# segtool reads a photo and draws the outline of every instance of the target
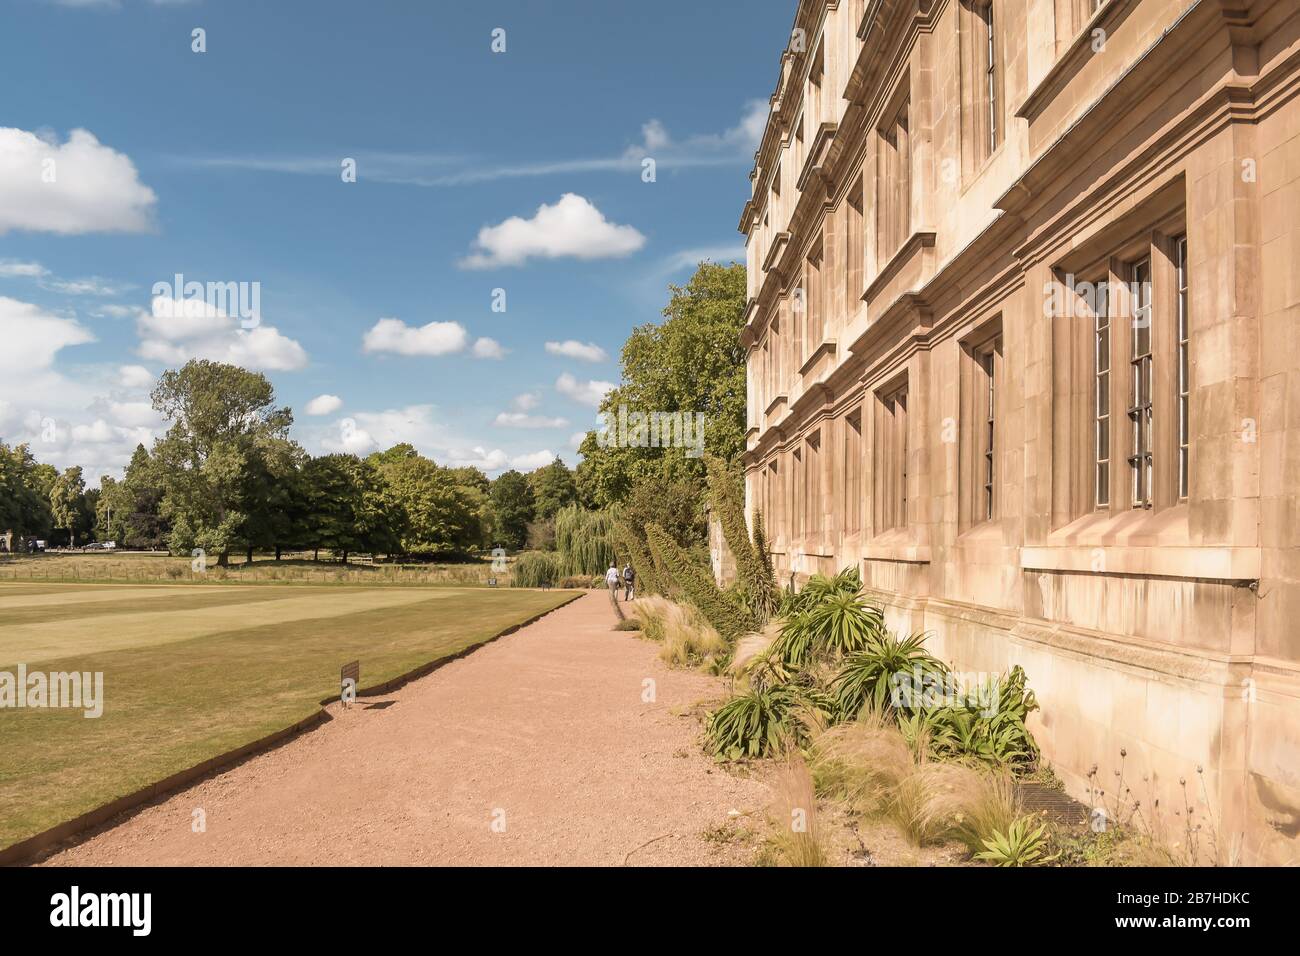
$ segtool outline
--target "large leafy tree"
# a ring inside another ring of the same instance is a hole
[[[69,543],[75,547],[77,528],[83,524],[85,484],[81,466],[74,466],[66,469],[55,481],[49,492],[50,507],[55,528],[68,530]]]
[[[153,407],[173,423],[155,448],[164,488],[163,513],[173,522],[169,540],[172,551],[185,551],[196,547],[218,555],[219,564],[227,565],[231,548],[246,537],[246,522],[251,518],[249,475],[267,465],[269,450],[276,441],[285,441],[293,418],[289,409],[276,406],[273,388],[264,375],[210,360],[192,360],[178,371],[166,371],[152,393]]]
[[[534,518],[541,520],[553,519],[560,509],[574,503],[577,499],[577,490],[573,473],[561,459],[557,456],[552,463],[535,470],[527,476],[535,501]]]
[[[663,322],[636,327],[622,349],[622,382],[605,397],[600,411],[616,418],[622,405],[630,411],[704,414],[704,448],[728,463],[737,460],[744,449],[746,389],[745,352],[740,343],[746,300],[746,274],[743,264],[723,266],[704,261],[684,287],[673,286]],[[583,500],[600,508],[624,502],[636,484],[688,481],[701,490],[704,471],[701,459],[684,448],[602,447],[592,431],[580,447],[585,459],[578,469],[578,485]]]
[[[125,547],[132,505],[131,497],[124,482],[106,475],[101,477],[100,492],[95,504],[95,533],[98,541],[114,541]]]
[[[169,525],[162,513],[164,486],[155,461],[142,444],[138,444],[127,467],[121,486],[126,496],[126,515],[122,532],[124,543],[126,547],[155,549],[165,546]]]
[[[506,548],[516,550],[524,546],[527,539],[529,523],[533,520],[535,507],[534,493],[528,477],[513,469],[503,473],[492,481],[490,494],[493,520],[493,530],[497,543]]]
[[[292,534],[314,549],[327,549],[340,555],[346,564],[350,552],[393,553],[400,545],[401,517],[377,464],[348,454],[333,454],[307,460],[302,468],[299,485],[303,494],[302,523]]]
[[[411,554],[428,554],[450,551],[467,551],[482,547],[485,542],[489,507],[485,479],[479,472],[477,479],[458,469],[442,467],[420,455],[410,445],[400,445],[383,452],[376,453],[368,458],[378,469],[387,485],[388,498],[404,517],[400,543],[402,551]]]
[[[50,499],[50,492],[57,474],[51,466],[37,464],[27,445],[21,444],[11,447],[0,441],[0,534],[11,530],[17,539],[26,536],[47,536],[53,527]]]

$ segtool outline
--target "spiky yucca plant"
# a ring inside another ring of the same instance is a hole
[[[790,746],[802,746],[807,742],[810,727],[825,719],[829,712],[829,700],[818,691],[787,683],[764,688],[755,687],[730,699],[709,716],[706,732],[712,750],[715,755],[731,759],[764,757],[783,752]]]
[[[838,714],[844,719],[851,719],[868,709],[883,712],[895,709],[895,675],[920,675],[922,680],[943,680],[947,675],[947,667],[922,647],[926,635],[917,634],[901,640],[881,630],[863,649],[848,656],[831,684],[831,692]]]
[[[991,837],[983,842],[985,851],[975,854],[976,858],[1000,867],[1016,867],[1044,865],[1056,859],[1056,855],[1047,855],[1049,843],[1046,824],[1041,824],[1035,828],[1036,817],[1027,815],[1017,818],[1005,832],[994,832]]]

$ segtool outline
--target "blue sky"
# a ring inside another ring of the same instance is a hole
[[[194,0],[4,0],[0,44],[0,342],[0,440],[30,441],[41,460],[86,466],[88,474],[118,473],[135,444],[159,432],[146,398],[157,374],[193,355],[231,360],[265,371],[297,418],[294,434],[310,451],[365,451],[407,439],[440,462],[530,469],[556,453],[574,463],[573,436],[594,424],[594,401],[618,373],[618,350],[632,326],[659,319],[668,283],[685,281],[698,258],[744,258],[736,223],[748,192],[748,171],[793,14],[793,0],[490,2]],[[153,286],[179,273],[188,281],[258,283],[260,314],[248,323],[205,306],[174,319]],[[655,182],[643,182],[642,159],[655,159]],[[343,182],[343,160],[356,160],[356,182]],[[495,29],[504,29],[505,53],[491,50]],[[505,291],[505,312],[492,311],[496,288]],[[193,51],[195,28],[203,29],[206,52]]]

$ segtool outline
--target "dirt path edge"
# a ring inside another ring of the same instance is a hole
[[[317,728],[333,719],[325,708],[338,700],[332,696],[319,702],[320,709],[314,714],[287,727],[207,760],[43,831],[0,850],[0,867],[23,866],[73,846],[98,833],[118,825],[147,806],[160,801],[183,789],[285,744],[304,733]],[[455,653],[422,664],[387,681],[357,691],[358,698],[384,695],[525,627],[565,607],[585,594],[583,590],[576,591],[554,607],[531,616]]]

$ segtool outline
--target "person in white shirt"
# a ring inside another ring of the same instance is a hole
[[[605,582],[610,590],[615,593],[615,600],[617,596],[617,591],[621,578],[616,562],[612,562],[605,576]]]

